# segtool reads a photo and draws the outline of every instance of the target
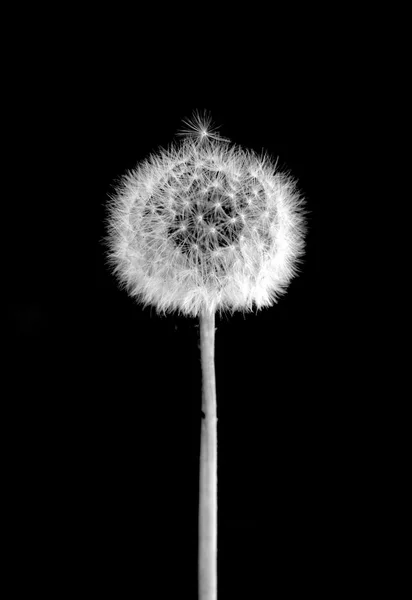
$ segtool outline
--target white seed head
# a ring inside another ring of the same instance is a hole
[[[304,252],[305,220],[304,201],[290,175],[279,172],[267,156],[260,157],[253,152],[231,144],[212,129],[209,118],[196,113],[183,132],[181,142],[150,156],[123,177],[108,205],[107,227],[108,261],[122,286],[126,287],[129,293],[145,305],[154,305],[160,314],[176,310],[182,314],[195,317],[202,312],[229,311],[249,311],[272,305],[285,291],[292,278],[297,274],[299,263]]]

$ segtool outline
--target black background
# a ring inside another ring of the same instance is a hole
[[[17,6],[16,20],[6,20],[2,80],[3,230],[4,249],[2,271],[7,301],[2,413],[4,516],[5,569],[17,594],[55,597],[102,594],[112,597],[197,598],[197,514],[201,384],[197,321],[173,315],[161,318],[150,308],[143,309],[120,290],[105,265],[103,243],[105,206],[115,180],[156,148],[167,145],[193,109],[208,109],[223,135],[258,152],[263,148],[297,178],[309,210],[306,254],[301,270],[277,305],[257,313],[216,319],[216,368],[218,403],[219,599],[304,596],[335,597],[374,582],[381,587],[384,570],[374,556],[393,551],[382,535],[385,496],[395,487],[382,482],[382,470],[393,472],[403,450],[391,461],[389,451],[398,428],[387,424],[388,405],[402,393],[380,389],[387,367],[381,368],[370,347],[381,353],[383,313],[391,271],[381,267],[382,246],[369,243],[370,213],[388,215],[389,226],[394,228],[387,206],[387,186],[393,176],[385,157],[398,146],[383,144],[385,115],[392,130],[395,114],[385,106],[385,93],[393,95],[396,86],[383,80],[400,61],[392,55],[387,11],[371,15],[370,11],[295,9],[287,17],[255,8],[224,12],[206,8],[199,16],[171,5],[171,16],[157,3],[150,14],[115,13],[112,4],[89,12],[65,6],[58,11]],[[375,211],[376,198],[369,188],[376,179],[385,189],[385,209]],[[373,291],[373,301],[363,295],[362,279]],[[371,149],[379,155],[368,172]],[[371,265],[377,265],[377,277],[371,276]]]

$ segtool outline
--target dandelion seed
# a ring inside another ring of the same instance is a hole
[[[188,138],[189,137],[199,142],[207,140],[212,140],[220,142],[227,142],[230,141],[217,134],[217,128],[212,126],[212,120],[210,115],[205,111],[195,111],[191,119],[182,121],[187,126],[178,131],[178,135]]]

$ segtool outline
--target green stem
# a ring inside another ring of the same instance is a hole
[[[216,600],[217,596],[217,425],[216,392],[214,357],[215,331],[215,315],[204,313],[200,317],[200,341],[202,376],[202,411],[200,457],[199,494],[199,553],[198,557],[199,593],[199,600]]]

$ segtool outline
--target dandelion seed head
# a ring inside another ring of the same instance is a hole
[[[252,151],[231,144],[217,133],[208,116],[197,112],[180,133],[181,142],[150,156],[124,177],[108,203],[107,234],[108,261],[120,283],[132,296],[145,305],[154,305],[160,314],[175,311],[194,317],[205,311],[249,311],[272,305],[285,292],[290,281],[298,272],[298,267],[304,252],[305,222],[304,201],[290,175],[279,172],[266,156],[260,157]]]

